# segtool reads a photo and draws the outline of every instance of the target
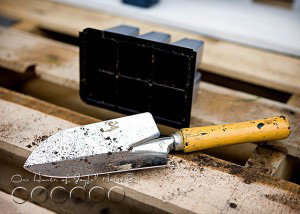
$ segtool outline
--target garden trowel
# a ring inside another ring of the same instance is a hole
[[[152,116],[149,112],[134,115],[111,120],[68,129],[57,133],[53,135],[40,144],[31,154],[24,165],[25,169],[40,175],[51,177],[72,177],[93,175],[158,167],[166,166],[168,160],[167,155],[172,150],[191,152],[214,147],[241,143],[274,140],[287,138],[290,133],[290,126],[287,118],[281,116],[231,124],[189,128],[183,128],[174,133],[169,137],[160,137],[160,133]]]

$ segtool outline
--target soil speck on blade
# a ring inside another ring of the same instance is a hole
[[[85,158],[84,161],[86,163],[91,164],[91,162],[87,160],[89,159]]]
[[[114,124],[115,123],[111,121],[109,122],[108,123],[109,126],[113,126]]]

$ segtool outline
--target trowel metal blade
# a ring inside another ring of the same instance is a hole
[[[52,177],[73,177],[109,173],[119,171],[125,171],[147,167],[153,167],[165,165],[167,161],[166,145],[172,144],[173,138],[165,138],[154,142],[152,146],[142,143],[147,142],[159,137],[160,133],[152,116],[149,112],[135,115],[92,124],[65,130],[55,134],[47,139],[35,149],[24,164],[24,168],[37,174]],[[133,148],[132,145],[140,145]]]

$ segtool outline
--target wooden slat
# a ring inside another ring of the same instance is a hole
[[[5,0],[0,2],[0,12],[14,18],[23,18],[30,19],[37,22],[38,26],[43,28],[76,36],[78,36],[78,32],[87,27],[91,27],[103,29],[122,24],[128,24],[140,27],[142,33],[154,30],[172,34],[173,41],[186,37],[205,40],[205,45],[203,57],[203,62],[200,66],[200,69],[256,84],[292,93],[300,93],[300,59],[256,49],[238,45],[223,41],[210,39],[197,35],[151,24],[113,15],[85,10],[46,1],[42,1],[30,0],[26,1],[16,0]]]
[[[12,28],[24,31],[31,32],[35,31],[37,28],[37,24],[34,22],[22,19],[23,20],[20,20],[15,24],[12,26],[11,26]]]
[[[22,186],[26,188],[30,191],[35,187],[40,185],[46,188],[50,194],[51,189],[57,186],[63,186],[69,191],[76,186],[82,186],[81,183],[77,184],[72,180],[68,181],[72,184],[65,185],[65,181],[59,182],[35,182],[32,174],[22,168],[25,161],[24,157],[28,157],[31,151],[27,148],[35,148],[49,133],[53,133],[53,128],[58,131],[64,128],[59,124],[54,123],[52,127],[44,123],[44,118],[40,118],[42,121],[37,118],[32,118],[28,122],[31,124],[36,123],[37,126],[43,127],[44,131],[40,130],[43,135],[37,135],[29,130],[29,134],[26,130],[15,137],[20,140],[19,144],[23,143],[25,149],[8,144],[3,141],[3,137],[7,137],[8,128],[12,131],[12,127],[0,123],[0,140],[1,144],[0,149],[0,168],[1,172],[0,181],[0,189],[1,189],[9,193],[16,187]],[[15,109],[10,108],[11,106],[6,105],[1,101],[8,101],[24,108],[25,108],[24,114],[30,117],[33,116],[28,112],[29,108],[35,109],[37,112],[42,113],[51,119],[55,118],[59,118],[72,126],[82,125],[99,122],[99,120],[80,114],[71,111],[28,96],[25,96],[8,90],[0,87],[0,109],[5,108],[10,111],[16,110],[17,114],[23,114]],[[103,213],[107,212],[127,214],[132,213],[138,213],[149,210],[158,213],[156,208],[147,206],[140,204],[133,209],[134,202],[130,199],[128,200],[130,203],[130,207],[126,206],[122,203],[111,203],[107,200],[99,204],[95,204],[90,201],[83,204],[76,204],[68,199],[65,203],[59,205],[51,200],[50,199],[40,205],[42,206],[59,213]],[[29,181],[15,183],[10,181],[15,174],[20,174],[25,180],[28,179]],[[100,183],[97,184],[103,187],[101,180],[99,177]],[[2,110],[1,117],[6,113]],[[31,135],[31,139],[27,138],[27,135]],[[87,190],[93,187],[86,185],[88,186]],[[23,118],[25,122],[27,119]]]
[[[277,171],[280,166],[285,160],[287,155],[285,153],[270,149],[271,148],[267,148],[259,146],[258,146],[250,157],[245,165],[245,167],[265,174],[274,175]]]
[[[300,116],[300,111],[298,108],[289,106],[278,102],[256,97],[251,95],[201,82],[198,98],[193,105],[191,126],[199,126],[206,122],[215,124],[237,122],[279,115],[285,115],[291,120],[292,133],[289,139],[280,141],[269,142],[269,144],[284,152],[300,158],[300,145],[298,144],[300,140],[300,126],[299,122]],[[64,44],[16,30],[0,28],[0,37],[7,42],[0,43],[0,66],[8,68],[14,71],[21,72],[26,71],[29,66],[35,65],[35,71],[39,77],[48,81],[71,88],[78,90],[79,86],[78,48],[73,46]]]
[[[87,213],[106,214],[104,213],[125,214],[154,213],[166,213],[161,210],[154,207],[148,206],[129,198],[127,198],[126,203],[110,203],[107,199],[100,203],[93,203],[89,200],[85,203],[76,203],[72,201],[68,198],[64,203],[60,204],[53,202],[48,194],[49,198],[48,198],[47,202],[38,205],[56,213],[77,214]],[[54,187],[60,186],[65,187],[68,194],[72,188],[76,186],[83,186],[83,183],[79,183],[79,185],[76,185],[73,180],[70,179],[68,185],[61,181],[57,182],[50,182],[44,181],[40,183],[34,181],[34,175],[22,168],[22,163],[16,166],[16,158],[15,154],[19,154],[16,151],[14,155],[10,156],[13,162],[3,162],[1,158],[3,158],[3,151],[0,149],[1,156],[0,163],[1,174],[0,179],[0,188],[5,192],[9,193],[16,187],[23,187],[29,190],[29,193],[34,188],[38,186],[42,186],[47,189],[49,194]],[[25,182],[15,183],[11,182],[12,177],[17,173],[22,176],[23,179],[29,180],[29,182]],[[92,184],[86,186],[87,192],[96,185],[102,186],[102,184],[92,182]],[[77,197],[84,197],[83,192],[75,192],[73,196],[73,201]],[[54,194],[56,199],[63,199],[65,196],[63,191],[59,194]],[[34,199],[35,201],[42,200],[38,195]],[[106,195],[108,192],[106,189]],[[30,202],[32,200],[29,198]],[[18,205],[21,207],[23,205]],[[45,179],[44,177],[41,179]],[[101,194],[99,198],[102,196]]]
[[[13,201],[11,195],[0,191],[0,208],[1,212],[8,214],[14,214],[18,213],[29,214],[42,214],[40,213],[47,214],[52,214],[55,213],[39,206],[29,202],[25,202],[24,204],[18,204]],[[15,199],[15,200],[19,202],[19,200],[20,199]],[[21,200],[20,200],[21,203],[23,201]]]
[[[265,174],[274,176],[281,179],[289,180],[294,173],[295,175],[295,171],[298,170],[298,160],[295,159],[290,157],[286,154],[265,146],[257,146],[257,147],[248,160],[245,165],[244,168],[251,170],[255,173],[259,172]]]
[[[0,65],[5,68],[21,73],[26,72],[29,67],[34,67],[35,73],[43,79],[73,88],[78,89],[79,75],[73,75],[75,71],[78,74],[79,66],[79,51],[77,47],[65,44],[47,39],[17,30],[11,30],[3,28],[0,28],[0,40],[5,42],[0,42]]]
[[[284,140],[267,142],[266,144],[282,152],[296,157],[300,157],[300,137],[299,133],[300,129],[300,113],[298,108],[284,104],[244,93],[209,84],[201,82],[198,98],[194,104],[192,110],[192,117],[191,126],[196,126],[198,125],[196,121],[200,119],[202,120],[209,121],[215,124],[229,123],[241,121],[251,120],[254,118],[264,118],[277,115],[284,115],[288,117],[291,124],[291,134],[288,139]]]
[[[259,173],[254,173],[239,166],[204,155],[198,152],[191,154],[171,154],[168,166],[165,168],[133,172],[134,178],[133,182],[117,180],[110,182],[101,182],[101,178],[94,183],[107,188],[117,185],[123,187],[127,197],[141,203],[153,206],[164,211],[182,213],[189,213],[193,212],[202,213],[260,213],[264,212],[271,213],[298,213],[300,201],[300,186]],[[15,93],[2,88],[0,91],[0,115],[2,119],[0,122],[1,131],[0,138],[1,143],[0,146],[1,158],[5,152],[12,162],[17,158],[24,160],[35,147],[32,143],[39,144],[39,140],[42,136],[53,134],[61,129],[77,126],[74,123],[58,118],[65,109],[49,105],[53,116],[50,116],[44,113],[45,108],[39,109],[40,101],[33,98]],[[80,122],[81,114],[75,115]],[[20,103],[28,103],[27,107],[20,105]],[[9,185],[5,185],[0,188],[8,188]],[[48,105],[43,102],[43,107]],[[28,148],[29,143],[33,146]],[[17,102],[10,101],[10,98]],[[30,98],[30,102],[25,100]],[[59,111],[59,116],[55,113]],[[121,176],[125,174],[117,174]],[[69,114],[68,109],[66,114]]]
[[[293,94],[289,100],[288,99],[288,104],[293,106],[300,107],[300,95],[294,94],[294,96]]]

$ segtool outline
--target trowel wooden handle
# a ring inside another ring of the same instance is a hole
[[[182,145],[184,152],[190,152],[209,148],[227,145],[251,142],[265,141],[283,139],[288,137],[290,133],[290,125],[288,119],[283,116],[278,116],[276,117],[268,118],[250,121],[231,124],[220,125],[201,127],[189,128],[185,128],[178,131],[181,137]]]

